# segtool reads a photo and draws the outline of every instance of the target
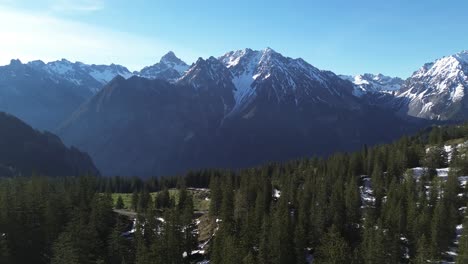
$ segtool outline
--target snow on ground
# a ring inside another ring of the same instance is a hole
[[[363,204],[362,208],[372,206],[375,201],[375,197],[373,196],[373,192],[371,182],[371,178],[366,175],[361,175],[361,182],[360,191],[362,203]],[[458,242],[460,238],[463,229],[463,225],[459,224],[456,228],[456,238],[453,242],[453,246],[449,248],[449,250],[445,252],[448,259],[452,259],[456,258],[458,249]],[[417,181],[423,176],[427,169],[428,168],[422,167],[418,167],[409,169],[413,172],[413,176]],[[451,168],[436,168],[437,176],[444,180],[447,180],[448,174]],[[461,186],[466,186],[468,180],[468,176],[459,176],[458,179]],[[461,214],[464,214],[466,207],[460,207],[459,210]],[[455,263],[450,261],[444,261],[440,263],[449,264]],[[402,237],[402,241],[406,240],[406,238]],[[426,186],[426,188],[430,188],[430,186]]]
[[[423,167],[416,167],[408,170],[412,170],[413,174],[413,176],[418,182],[421,177],[427,170],[427,168]],[[444,180],[447,180],[448,174],[450,170],[450,168],[436,168],[437,176]],[[468,181],[468,176],[459,176],[458,179],[460,183],[461,186],[466,186],[466,185]]]
[[[122,233],[122,236],[126,237],[131,235],[135,233],[136,231],[136,225],[137,221],[135,217],[133,220],[132,227],[129,231]]]
[[[191,253],[191,255],[198,254],[204,255],[205,253],[205,251],[203,250],[193,250]],[[183,252],[182,257],[183,255],[183,258],[187,257],[187,252]]]
[[[448,163],[449,162],[450,162],[452,158],[453,148],[453,146],[449,145],[444,145],[444,150],[447,154]],[[458,147],[457,148],[458,150]]]
[[[463,229],[463,225],[461,224],[456,227],[456,232],[457,236],[453,242],[453,246],[450,247],[448,251],[445,252],[447,258],[452,260],[457,257],[458,246],[458,242],[460,238]],[[417,167],[410,169],[413,173],[413,177],[418,181],[425,172],[426,172],[427,168],[421,167]],[[450,168],[437,168],[436,171],[438,177],[444,180],[447,180]],[[466,186],[468,180],[468,176],[459,176],[458,179],[461,186]],[[453,148],[447,146],[444,147],[450,159]],[[466,207],[462,207],[458,209],[463,214],[466,209]],[[455,263],[450,261],[444,261],[440,263],[448,264]],[[467,143],[463,143],[464,146]],[[426,188],[430,188],[427,185]],[[463,193],[458,195],[464,195]],[[458,148],[461,144],[456,147]]]
[[[375,201],[375,197],[373,196],[373,192],[371,184],[371,180],[367,175],[363,175],[361,176],[362,186],[361,185],[360,188],[361,200],[363,204],[363,206],[368,206],[373,205]]]
[[[272,196],[277,199],[281,197],[281,191],[275,188],[273,190],[273,194]]]

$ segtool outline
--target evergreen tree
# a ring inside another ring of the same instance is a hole
[[[416,255],[414,259],[414,263],[417,264],[426,264],[430,258],[430,245],[424,234],[423,234],[421,238],[419,240],[417,244],[417,248]]]
[[[124,207],[124,203],[121,195],[119,195],[116,202],[115,207],[117,209],[123,209]]]
[[[463,229],[459,242],[459,250],[458,255],[456,259],[456,263],[459,264],[463,264],[468,263],[468,217],[466,216],[465,215],[465,220],[463,224]]]
[[[131,208],[133,211],[137,211],[138,207],[139,195],[136,189],[135,189],[132,195],[131,202]]]
[[[72,238],[69,233],[63,233],[54,244],[53,249],[53,257],[51,261],[52,264],[80,264],[79,249],[75,247]]]
[[[316,263],[338,264],[347,263],[351,256],[351,252],[349,247],[345,239],[341,235],[336,227],[332,226],[327,232],[323,238],[319,247],[317,251]]]

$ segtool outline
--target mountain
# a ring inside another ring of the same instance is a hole
[[[334,74],[328,71],[322,71],[314,67],[301,59],[294,59],[283,56],[270,48],[260,51],[254,51],[250,49],[246,49],[227,53],[218,59],[232,72],[232,82],[235,87],[234,95],[236,103],[233,109],[233,114],[240,112],[248,108],[255,100],[267,100],[273,102],[284,104],[305,104],[309,102],[316,103],[322,103],[342,107],[351,107],[355,100],[351,95],[352,86],[343,81]]]
[[[17,118],[6,113],[0,112],[0,177],[5,176],[13,176],[22,175],[27,176],[32,174],[52,176],[75,176],[89,173],[95,175],[100,174],[87,154],[81,152],[75,148],[67,148],[56,135],[47,132],[43,133],[39,132]]]
[[[126,68],[118,65],[89,65],[78,62],[73,63],[63,59],[63,60],[46,63],[39,61],[34,61],[24,64],[18,60],[12,60],[10,64],[0,67],[0,111],[4,111],[12,114],[24,120],[35,128],[45,130],[54,131],[58,126],[66,118],[84,102],[101,89],[104,84],[118,75],[128,77],[132,75]]]
[[[140,72],[135,73],[140,76],[151,79],[161,79],[170,81],[174,81],[182,76],[184,72],[188,70],[189,66],[175,55],[171,50],[165,55],[161,58],[160,62],[148,67],[143,68]]]
[[[49,74],[50,78],[57,81],[66,80],[86,90],[91,94],[95,94],[97,92],[106,84],[111,80],[118,75],[128,78],[133,75],[128,69],[122,66],[113,64],[109,65],[96,65],[94,64],[90,65],[79,62],[73,63],[63,58],[62,60],[45,63],[41,61],[32,61],[27,64],[31,66],[44,71]]]
[[[152,80],[134,76],[126,80],[121,77],[116,77],[95,96],[79,108],[62,126],[59,130],[60,136],[69,144],[77,146],[87,151],[105,175],[132,175],[145,176],[158,175],[177,172],[179,168],[187,169],[196,163],[202,156],[192,149],[203,151],[202,141],[206,143],[217,127],[210,118],[211,105],[202,103],[200,96],[192,87],[172,84],[160,79]]]
[[[4,111],[13,114],[34,127],[40,129],[52,130],[55,128],[81,104],[93,94],[86,87],[78,85],[72,81],[52,75],[43,69],[29,64],[24,64],[17,60],[12,60],[10,64],[5,66],[0,66],[0,111]]]
[[[464,51],[459,53],[439,59],[434,62],[428,63],[412,74],[412,76],[405,81],[397,95],[397,100],[402,101],[399,111],[403,114],[414,117],[435,120],[466,120],[468,117],[468,99],[465,95],[468,84],[468,51]]]
[[[359,75],[352,76],[344,75],[340,75],[341,79],[347,80],[353,83],[355,88],[353,94],[359,97],[361,97],[366,94],[373,93],[392,93],[399,90],[404,82],[401,78],[395,77],[391,77],[380,74],[371,74],[368,73]]]
[[[285,160],[317,154],[324,155],[336,150],[350,150],[368,144],[388,141],[415,128],[390,112],[366,104],[359,98],[353,95],[353,84],[328,71],[319,70],[301,59],[291,59],[269,48],[259,51],[247,49],[227,53],[218,58],[198,59],[179,79],[169,81],[157,79],[152,80],[135,76],[128,79],[117,77],[77,110],[59,129],[59,134],[67,144],[75,145],[89,153],[104,175],[134,175],[149,176],[180,173],[190,169],[212,167],[239,168],[258,164],[262,162]]]

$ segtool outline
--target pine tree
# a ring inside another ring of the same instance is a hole
[[[359,187],[355,178],[350,178],[345,187],[345,203],[346,213],[345,217],[346,221],[346,230],[345,234],[347,234],[348,241],[359,241],[359,230],[358,228],[361,221],[361,213],[360,215],[361,209],[361,198],[359,190]]]
[[[123,209],[124,207],[124,203],[121,195],[119,195],[116,202],[115,207],[117,209]]]
[[[378,224],[374,226],[370,221],[366,219],[366,222],[364,230],[363,239],[360,249],[361,249],[363,262],[366,264],[385,263],[388,261],[388,254],[385,243],[385,235],[383,231],[380,219]]]
[[[183,246],[182,246],[188,257],[190,256],[192,251],[197,247],[198,242],[198,238],[196,230],[196,225],[193,220],[194,216],[193,200],[191,195],[187,195],[184,202],[184,207],[178,210],[182,210],[178,213],[181,214],[181,224],[183,227],[183,241],[182,239]]]
[[[416,255],[413,262],[416,264],[426,264],[430,258],[430,245],[424,234],[423,234],[421,238],[419,240],[417,244],[417,248]]]
[[[459,264],[463,264],[468,263],[468,212],[466,217],[465,215],[465,220],[463,224],[463,229],[459,242],[458,251],[459,249],[458,255],[456,259],[456,263]]]
[[[306,261],[305,255],[306,251],[306,233],[302,221],[299,221],[296,225],[294,235],[294,243],[295,249],[296,263],[299,264],[304,264]]]
[[[169,190],[165,187],[162,191],[157,193],[155,200],[155,204],[157,209],[161,209],[170,208],[171,206],[171,200]]]
[[[215,217],[219,215],[221,206],[222,196],[222,191],[220,182],[220,178],[217,176],[213,175],[210,180],[210,187],[209,185],[210,191],[210,207],[209,211],[211,216]]]
[[[51,261],[52,264],[80,264],[79,249],[75,247],[72,238],[69,233],[63,233],[54,244],[53,249],[53,257]]]
[[[341,235],[336,227],[332,226],[327,232],[321,241],[321,245],[319,247],[317,251],[317,257],[315,263],[338,264],[347,263],[351,255],[350,249],[345,239]]]
[[[435,207],[431,225],[431,254],[433,258],[437,258],[441,256],[441,253],[447,250],[452,237],[452,233],[455,230],[450,230],[450,228],[447,224],[447,212],[448,212],[445,201],[441,198],[437,203],[436,207]]]
[[[272,222],[272,232],[270,241],[272,263],[280,264],[283,263],[292,263],[296,260],[295,255],[293,236],[290,235],[295,233],[291,221],[291,215],[290,210],[288,206],[287,195],[283,197],[283,193],[281,199],[279,199],[279,203],[275,209],[275,213]]]
[[[131,250],[130,241],[126,238],[122,236],[126,226],[123,220],[119,216],[117,222],[117,223],[109,237],[108,242],[108,262],[112,264],[131,263],[132,259],[129,253]]]
[[[139,195],[137,191],[135,190],[132,195],[131,204],[131,208],[133,211],[137,211],[138,207]]]

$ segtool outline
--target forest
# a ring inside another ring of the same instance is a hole
[[[142,179],[135,177],[103,177],[88,175],[77,177],[50,177],[46,175],[0,178],[0,263],[41,263],[64,264],[110,263],[114,264],[185,263],[290,263],[294,264],[317,263],[468,263],[468,229],[467,192],[468,168],[468,124],[464,125],[433,127],[412,136],[403,137],[391,144],[366,147],[352,153],[338,153],[325,158],[314,157],[282,163],[272,163],[257,167],[232,171],[228,170],[209,169],[189,172],[182,176]],[[201,201],[208,201],[206,208],[201,205]]]

